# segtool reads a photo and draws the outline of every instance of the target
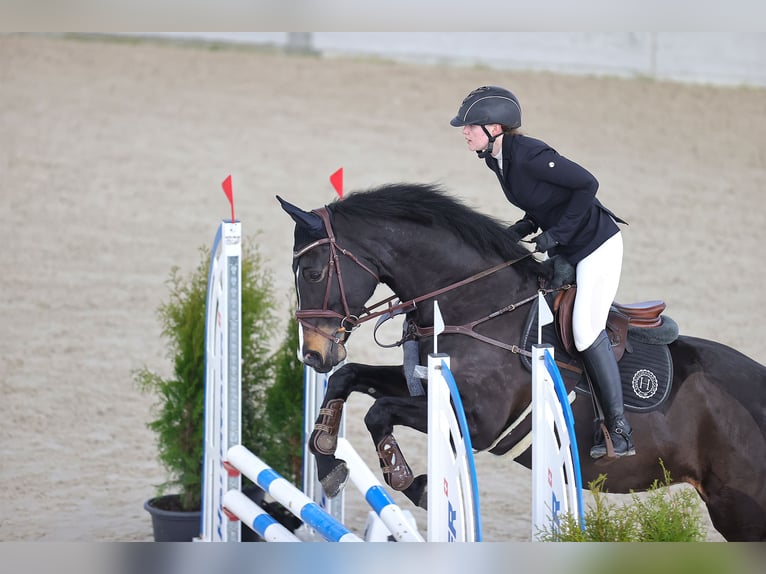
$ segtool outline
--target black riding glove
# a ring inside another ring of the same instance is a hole
[[[559,242],[552,238],[550,234],[547,231],[540,234],[533,238],[533,242],[536,244],[535,251],[538,252],[545,252],[559,244],[557,243]]]
[[[527,236],[534,232],[538,227],[531,221],[527,219],[522,219],[507,228],[507,232],[513,236],[517,243],[522,238]]]

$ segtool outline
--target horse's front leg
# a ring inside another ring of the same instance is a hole
[[[383,397],[376,400],[365,417],[365,423],[376,447],[384,479],[391,488],[403,492],[415,505],[427,509],[427,474],[414,475],[401,450],[393,434],[394,425],[407,426],[423,433],[428,433],[428,403],[425,395],[415,397]]]
[[[348,469],[345,461],[335,457],[335,453],[344,403],[352,392],[362,392],[376,399],[385,396],[406,396],[408,392],[401,366],[374,366],[350,363],[343,366],[330,376],[326,392],[312,433],[309,440],[309,449],[314,454],[317,466],[318,477],[327,496],[333,498],[341,491],[348,478]]]

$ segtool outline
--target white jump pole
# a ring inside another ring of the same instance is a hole
[[[336,519],[322,509],[311,499],[275,471],[261,459],[241,445],[235,445],[229,449],[226,457],[228,464],[238,470],[259,486],[294,515],[313,528],[325,539],[332,542],[362,542],[362,540]]]
[[[265,542],[301,542],[301,540],[239,490],[230,490],[223,496],[223,505],[226,510],[235,516],[260,536]]]
[[[339,438],[336,452],[336,456],[346,461],[349,469],[351,480],[397,541],[404,542],[424,542],[423,538],[417,530],[413,528],[400,507],[396,505],[386,490],[349,442],[344,438]]]

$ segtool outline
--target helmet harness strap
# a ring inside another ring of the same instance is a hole
[[[488,145],[486,149],[480,150],[476,152],[479,158],[484,158],[491,154],[494,143],[497,136],[492,136],[488,130],[487,131],[486,125],[481,125],[482,129],[488,138]]]

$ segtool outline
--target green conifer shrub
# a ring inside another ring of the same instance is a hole
[[[153,408],[154,419],[146,425],[156,433],[159,460],[167,471],[167,480],[156,488],[160,495],[175,489],[180,496],[181,510],[198,510],[200,506],[203,465],[205,354],[205,319],[210,250],[204,246],[200,248],[200,261],[196,269],[187,275],[182,274],[178,267],[172,267],[168,281],[169,297],[157,309],[163,337],[167,342],[167,356],[172,362],[172,376],[164,377],[145,366],[134,372],[134,379],[141,390],[156,395],[157,401]],[[262,453],[265,447],[278,439],[271,434],[280,429],[282,433],[296,432],[291,426],[294,422],[286,422],[281,429],[266,423],[266,394],[275,374],[269,348],[276,326],[272,276],[265,268],[255,243],[251,239],[244,241],[241,260],[242,412],[242,443],[256,454]],[[302,436],[302,422],[296,431]]]

